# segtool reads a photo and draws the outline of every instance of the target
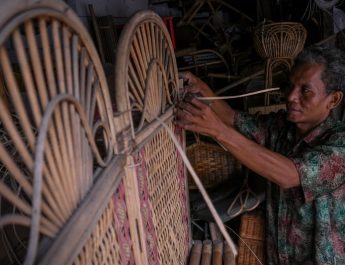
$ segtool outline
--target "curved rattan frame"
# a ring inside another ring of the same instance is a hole
[[[0,70],[6,92],[6,99],[0,98],[0,123],[17,152],[15,157],[10,155],[7,147],[0,143],[0,161],[8,169],[10,181],[18,182],[23,191],[19,192],[4,183],[0,184],[0,193],[18,212],[0,217],[0,225],[22,225],[30,227],[29,243],[24,264],[31,264],[35,261],[39,240],[43,235],[51,238],[55,237],[92,186],[96,176],[108,164],[113,153],[115,129],[108,88],[101,64],[92,41],[80,20],[68,6],[61,2],[47,0],[35,1],[6,0],[1,2],[2,15],[0,19]],[[103,158],[94,139],[97,130],[103,132],[103,141],[106,149]],[[93,169],[94,156],[99,167],[98,173]],[[21,87],[16,77],[17,70],[23,80]],[[12,46],[7,44],[10,38]],[[13,110],[18,114],[13,116]],[[23,165],[27,170],[23,171]]]
[[[169,34],[163,22],[159,16],[152,11],[145,10],[137,13],[124,28],[118,43],[117,58],[115,70],[116,103],[118,110],[122,116],[123,128],[130,128],[131,134],[131,138],[134,139],[136,133],[144,128],[146,123],[150,123],[154,117],[164,112],[168,106],[172,104],[177,97],[178,89],[178,73],[173,49]],[[134,113],[139,110],[140,120],[137,125],[133,120]]]
[[[183,144],[184,138],[182,131],[172,124],[173,106],[178,96],[178,82],[176,62],[168,33],[160,18],[151,11],[139,12],[125,28],[119,48],[123,54],[118,60],[116,105],[117,113],[113,112],[108,89],[102,66],[91,39],[79,19],[68,6],[61,2],[46,0],[38,1],[4,0],[0,7],[6,11],[0,19],[0,80],[4,93],[0,98],[0,124],[17,153],[14,157],[4,144],[0,141],[0,161],[9,172],[8,177],[15,181],[22,190],[11,190],[12,186],[0,181],[0,195],[19,210],[12,215],[0,216],[0,226],[15,225],[26,226],[30,232],[25,264],[67,264],[104,263],[149,264],[145,251],[145,245],[151,238],[145,236],[146,217],[142,208],[147,206],[147,196],[142,200],[140,191],[147,192],[170,199],[170,203],[179,215],[172,214],[166,210],[170,219],[164,223],[164,231],[157,236],[160,241],[154,244],[162,244],[165,240],[164,235],[170,232],[170,224],[177,225],[182,224],[178,234],[171,237],[180,241],[167,242],[160,253],[170,253],[169,259],[178,264],[187,259],[190,242],[189,218],[186,177],[184,167],[172,141],[155,116],[167,123]],[[168,184],[158,185],[157,190],[153,192],[142,186],[139,181],[151,180],[151,188],[157,188],[151,175]],[[130,54],[131,45],[125,42],[136,43],[139,69]],[[133,122],[133,112],[141,114],[138,124]],[[159,174],[155,173],[157,157],[161,162]],[[166,206],[161,201],[155,209],[157,213]],[[124,141],[130,149],[121,148],[117,141]],[[16,79],[15,70],[19,71],[22,83]],[[137,30],[141,31],[142,40],[135,36]],[[131,87],[131,81],[141,85]],[[162,186],[169,189],[161,193]],[[159,218],[154,224],[161,226]],[[143,152],[152,156],[142,156]],[[42,246],[44,251],[37,252]],[[133,73],[127,69],[136,69]],[[174,221],[177,216],[180,223]],[[170,155],[163,159],[165,153]]]
[[[186,173],[181,159],[172,140],[160,122],[164,122],[176,135],[180,142],[184,145],[184,135],[181,129],[176,128],[172,121],[174,104],[178,97],[178,75],[175,56],[168,32],[160,17],[151,11],[146,10],[136,13],[124,28],[119,39],[116,66],[116,103],[123,128],[131,134],[126,134],[127,147],[131,158],[135,161],[134,166],[127,170],[126,180],[129,175],[136,177],[132,181],[132,186],[138,189],[130,195],[131,199],[140,203],[140,214],[131,212],[132,216],[142,221],[137,224],[141,240],[146,242],[140,253],[134,257],[143,264],[152,264],[156,263],[165,264],[182,264],[187,260],[191,239],[189,225],[189,210],[188,206]],[[139,114],[139,119],[135,122],[135,114]]]

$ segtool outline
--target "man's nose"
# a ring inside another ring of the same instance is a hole
[[[286,97],[288,102],[292,102],[297,100],[298,98],[298,92],[296,87],[294,86],[293,86],[288,90],[287,95]]]

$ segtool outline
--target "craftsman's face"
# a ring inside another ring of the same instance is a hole
[[[332,97],[332,93],[327,96],[325,83],[321,79],[323,70],[323,66],[318,64],[303,64],[293,69],[290,78],[291,86],[287,95],[287,117],[289,121],[296,123],[298,130],[299,128],[302,132],[306,132],[313,128],[325,120],[330,113],[330,102]]]

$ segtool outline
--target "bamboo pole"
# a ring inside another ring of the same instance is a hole
[[[225,240],[224,243],[224,257],[223,255],[224,260],[223,265],[236,265],[236,257],[234,256],[232,251],[229,245]]]
[[[213,241],[219,240],[223,240],[223,238],[220,231],[217,226],[214,222],[209,222],[209,227],[211,239]]]
[[[205,240],[203,241],[202,254],[201,261],[201,265],[211,265],[212,257],[212,241],[210,240]]]
[[[223,248],[223,244],[222,240],[217,240],[213,241],[212,261],[212,265],[222,265]]]
[[[192,248],[190,256],[189,265],[199,265],[200,263],[201,258],[202,242],[199,240],[195,240]]]

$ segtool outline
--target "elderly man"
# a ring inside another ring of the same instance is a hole
[[[267,115],[256,116],[233,110],[225,101],[217,100],[210,106],[194,97],[189,98],[179,105],[176,115],[176,123],[185,129],[211,136],[221,143],[245,166],[268,180],[266,201],[267,213],[267,264],[345,264],[345,124],[332,118],[330,114],[342,101],[345,84],[345,55],[342,51],[322,46],[312,46],[299,54],[296,59],[290,77],[290,87],[287,93],[287,110]],[[206,84],[190,73],[185,73],[183,77],[188,91],[194,93],[198,92],[206,97],[215,95]]]

